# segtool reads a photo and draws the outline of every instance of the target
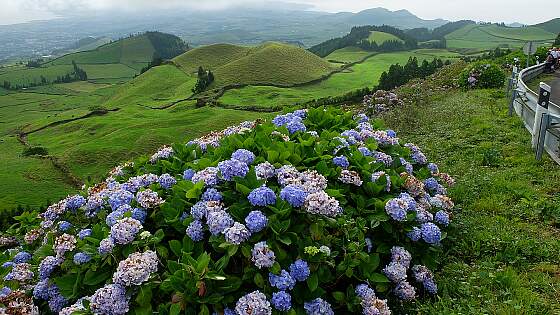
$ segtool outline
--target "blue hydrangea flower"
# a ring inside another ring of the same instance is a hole
[[[424,181],[424,187],[430,191],[436,191],[438,188],[439,184],[435,178],[431,177]]]
[[[293,207],[299,207],[303,206],[306,198],[308,194],[303,190],[301,186],[293,184],[290,184],[283,188],[280,193],[280,198],[286,201]]]
[[[296,280],[292,277],[288,271],[284,270],[282,270],[279,276],[272,273],[269,273],[269,281],[271,285],[272,286],[277,288],[280,290],[289,290],[293,289],[296,283]]]
[[[396,262],[408,268],[410,265],[412,258],[411,254],[405,248],[398,246],[394,246],[391,250],[391,258],[393,262]]]
[[[434,217],[435,222],[439,224],[444,226],[448,226],[449,224],[449,214],[446,212],[442,210],[441,210],[437,212]]]
[[[53,256],[48,256],[43,259],[39,265],[39,279],[42,280],[47,279],[57,266],[59,266],[62,261],[61,259]]]
[[[67,299],[59,293],[57,293],[49,296],[48,304],[51,311],[55,313],[59,313],[68,303]]]
[[[4,287],[0,289],[0,299],[3,298],[4,298],[10,294],[11,294],[12,290],[11,289],[7,287]]]
[[[427,166],[430,171],[432,175],[435,175],[439,173],[439,168],[437,164],[433,163],[429,163]]]
[[[297,110],[293,112],[293,115],[298,117],[302,119],[305,119],[307,115],[307,110],[305,109],[299,109],[301,110]]]
[[[275,255],[273,251],[269,249],[269,248],[265,241],[262,241],[255,244],[252,251],[252,261],[258,269],[265,267],[269,268],[273,266],[275,262]]]
[[[415,227],[411,230],[413,231],[408,232],[407,235],[411,240],[415,242],[420,240],[422,237],[422,233],[420,228],[416,227]]]
[[[139,208],[134,208],[136,209],[132,210],[131,217],[132,218],[142,223],[144,223],[147,216],[147,211],[143,209]]]
[[[164,173],[166,174],[162,174],[158,179],[158,182],[162,188],[166,189],[170,189],[171,187],[177,183],[176,179],[172,176],[170,174]]]
[[[61,221],[60,223],[59,221],[59,230],[63,232],[65,232],[69,230],[72,226],[73,225],[69,222],[65,221]]]
[[[390,129],[386,130],[387,135],[390,137],[395,138],[397,137],[397,133],[393,130]]]
[[[82,196],[78,195],[74,195],[66,199],[66,209],[71,210],[76,210],[82,206],[86,203],[86,199]]]
[[[261,187],[255,189],[248,195],[248,199],[250,203],[254,206],[265,206],[272,205],[276,203],[276,197],[277,199],[275,192],[271,189],[265,186],[261,186]]]
[[[234,223],[234,221],[228,213],[222,210],[214,212],[207,214],[207,223],[209,230],[212,235],[217,235],[223,233],[227,228],[231,227]]]
[[[344,156],[336,156],[338,157],[334,157],[332,160],[335,165],[344,168],[348,168],[350,164],[349,163],[348,159]]]
[[[183,174],[183,178],[184,180],[188,180],[188,181],[192,180],[193,177],[195,173],[195,171],[191,169],[186,169]]]
[[[273,293],[271,301],[273,306],[278,310],[281,311],[289,311],[291,308],[291,298],[290,294],[284,291],[280,291],[280,292]]]
[[[91,256],[85,253],[81,252],[74,254],[73,260],[75,264],[80,265],[88,262],[91,260]]]
[[[290,122],[293,117],[293,115],[288,114],[286,115],[277,115],[272,121],[272,123],[278,127],[284,126],[285,125]]]
[[[437,285],[434,280],[430,278],[431,279],[426,279],[423,283],[424,288],[431,294],[437,294],[437,289],[438,291]]]
[[[261,231],[267,226],[268,222],[268,220],[266,216],[260,211],[251,211],[245,219],[245,222],[247,227],[251,233],[257,233]]]
[[[247,164],[241,161],[234,159],[223,161],[218,164],[218,168],[221,173],[223,178],[227,181],[232,181],[234,177],[245,177],[249,171],[249,168]]]
[[[78,238],[81,240],[85,239],[87,237],[91,236],[92,232],[92,230],[90,229],[83,229],[78,232]]]
[[[290,265],[289,270],[290,268],[290,275],[296,280],[302,282],[302,281],[306,281],[310,274],[310,270],[306,261],[299,259],[294,262],[294,263]]]
[[[441,240],[441,232],[438,226],[430,222],[422,224],[421,229],[422,237],[425,242],[429,244],[438,244]]]
[[[217,189],[213,188],[208,188],[203,194],[202,196],[202,200],[205,201],[221,201],[223,197],[222,196],[222,195]]]
[[[200,220],[201,220],[205,218],[207,214],[207,211],[206,202],[202,201],[199,201],[191,207],[190,212],[190,213],[195,219]]]
[[[49,291],[50,287],[49,280],[47,279],[43,279],[38,282],[35,286],[33,290],[33,297],[40,300],[48,300],[49,296]]]
[[[368,156],[372,156],[373,154],[371,150],[366,147],[359,147],[358,150],[359,151],[363,154],[361,155]]]
[[[232,155],[232,159],[235,159],[240,161],[243,162],[248,165],[252,164],[255,158],[255,156],[251,151],[244,149],[237,149]]]
[[[134,198],[134,194],[128,191],[124,190],[118,190],[109,194],[108,200],[109,206],[110,204],[111,209],[115,210],[120,207],[124,205],[129,205],[133,199]]]
[[[304,132],[307,130],[307,129],[301,120],[302,119],[293,119],[293,120],[289,122],[286,126],[291,135],[299,131]]]
[[[366,238],[365,239],[366,246],[367,248],[367,252],[369,253],[371,252],[373,248],[373,244],[371,239],[368,237]]]
[[[401,165],[402,164],[405,168],[405,169],[408,174],[412,175],[414,170],[413,165],[407,161],[403,158],[400,158]]]
[[[193,241],[197,242],[203,240],[204,238],[203,224],[200,220],[196,220],[192,222],[191,222],[187,228],[186,233]]]
[[[357,115],[354,117],[354,121],[355,120],[359,123],[364,123],[369,121],[369,117],[365,114],[362,113]]]
[[[362,299],[367,299],[372,297],[375,296],[375,291],[366,284],[361,284],[357,286],[355,290],[356,295]]]
[[[179,219],[180,221],[184,221],[189,217],[189,213],[185,211],[181,214],[181,215]]]
[[[326,301],[320,298],[317,298],[313,300],[308,302],[304,302],[304,308],[307,314],[308,315],[334,315],[334,311],[332,309],[331,305]]]
[[[129,217],[127,217],[118,221],[111,227],[110,234],[111,239],[117,244],[124,245],[128,244],[134,241],[137,234],[141,231],[143,227],[140,221]]]
[[[7,261],[9,262],[6,262],[2,264],[2,268],[9,268],[14,266],[15,264],[15,263],[11,261]]]
[[[32,255],[30,253],[23,251],[18,253],[14,256],[13,261],[14,264],[25,263],[32,259]]]
[[[375,152],[374,155],[374,157],[378,163],[383,163],[386,167],[390,167],[391,166],[393,162],[393,158],[389,155],[382,152]]]
[[[118,220],[122,219],[127,212],[131,212],[133,208],[129,205],[122,205],[120,207],[108,214],[105,221],[108,226],[113,226]]]
[[[270,163],[269,162],[265,162],[259,164],[255,166],[255,170],[257,178],[260,179],[267,179],[275,176],[276,174],[276,170],[274,166]]]
[[[401,198],[395,198],[388,201],[385,207],[386,212],[393,220],[400,221],[405,221],[407,217],[407,213],[409,205],[407,201]]]
[[[251,235],[251,232],[242,224],[238,222],[235,222],[232,226],[228,228],[224,231],[225,239],[228,242],[237,245],[239,245],[249,239]]]

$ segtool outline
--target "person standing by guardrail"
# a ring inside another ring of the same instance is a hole
[[[554,73],[554,68],[557,62],[557,60],[554,56],[552,49],[548,54],[545,61],[544,72],[545,73]]]

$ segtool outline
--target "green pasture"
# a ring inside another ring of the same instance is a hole
[[[369,56],[373,55],[375,53],[366,51],[358,47],[350,46],[352,47],[346,47],[335,51],[330,54],[323,59],[333,62],[346,63],[352,63],[360,61]]]
[[[217,68],[224,65],[239,59],[247,55],[251,49],[250,47],[240,46],[228,44],[214,44],[216,45],[211,45],[193,49],[181,55],[174,58],[173,61],[179,68],[188,74],[195,74],[200,66],[213,71]]]
[[[555,35],[540,28],[536,27],[531,27],[513,28],[494,25],[483,25],[471,24],[451,33],[446,36],[447,42],[447,47],[451,49],[473,49],[486,50],[493,49],[497,47],[506,47],[517,48],[522,47],[527,41],[534,41],[538,43],[546,42],[554,39]]]

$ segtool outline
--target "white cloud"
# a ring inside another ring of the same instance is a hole
[[[287,0],[293,2],[311,5],[317,10],[333,12],[346,11],[356,12],[367,8],[382,7],[394,10],[406,9],[421,17],[430,19],[441,18],[452,20],[468,19],[498,22],[503,21],[507,22],[518,21],[529,24],[540,22],[557,17],[560,10],[560,2],[547,0],[534,0],[530,1],[512,0],[344,0]],[[123,10],[132,11],[139,10],[172,9],[183,8],[208,10],[225,8],[242,5],[264,5],[275,0],[0,0],[0,24],[7,24],[19,21],[47,18],[56,15],[63,15],[69,12],[88,12],[102,10]]]

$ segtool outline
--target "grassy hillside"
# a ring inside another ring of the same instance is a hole
[[[374,42],[380,45],[387,41],[396,41],[403,42],[401,39],[396,36],[395,35],[384,32],[376,31],[372,31],[369,36],[368,40],[373,43]]]
[[[538,27],[548,32],[550,32],[556,34],[560,33],[560,18],[556,18],[549,21],[534,25],[536,27]]]
[[[200,66],[204,67],[206,69],[211,69],[213,70],[228,63],[232,62],[247,55],[250,50],[250,47],[232,45],[230,44],[214,44],[216,45],[211,45],[193,49],[173,59],[174,63],[182,70],[189,74],[194,74]]]
[[[266,84],[288,86],[311,81],[327,75],[335,68],[326,61],[307,51],[297,47],[285,44],[275,43],[268,43],[261,46],[251,48],[246,55],[212,70],[214,73],[216,80],[213,86],[219,87],[233,84],[268,85]]]
[[[487,25],[470,24],[445,36],[448,48],[457,49],[485,50],[500,47],[506,47],[517,48],[521,47],[528,41],[542,42],[553,41],[556,35],[537,27],[524,27],[518,28],[506,27],[493,24]]]
[[[358,47],[351,46],[340,49],[333,52],[324,58],[330,62],[343,63],[350,63],[357,62],[375,53],[366,51]]]

